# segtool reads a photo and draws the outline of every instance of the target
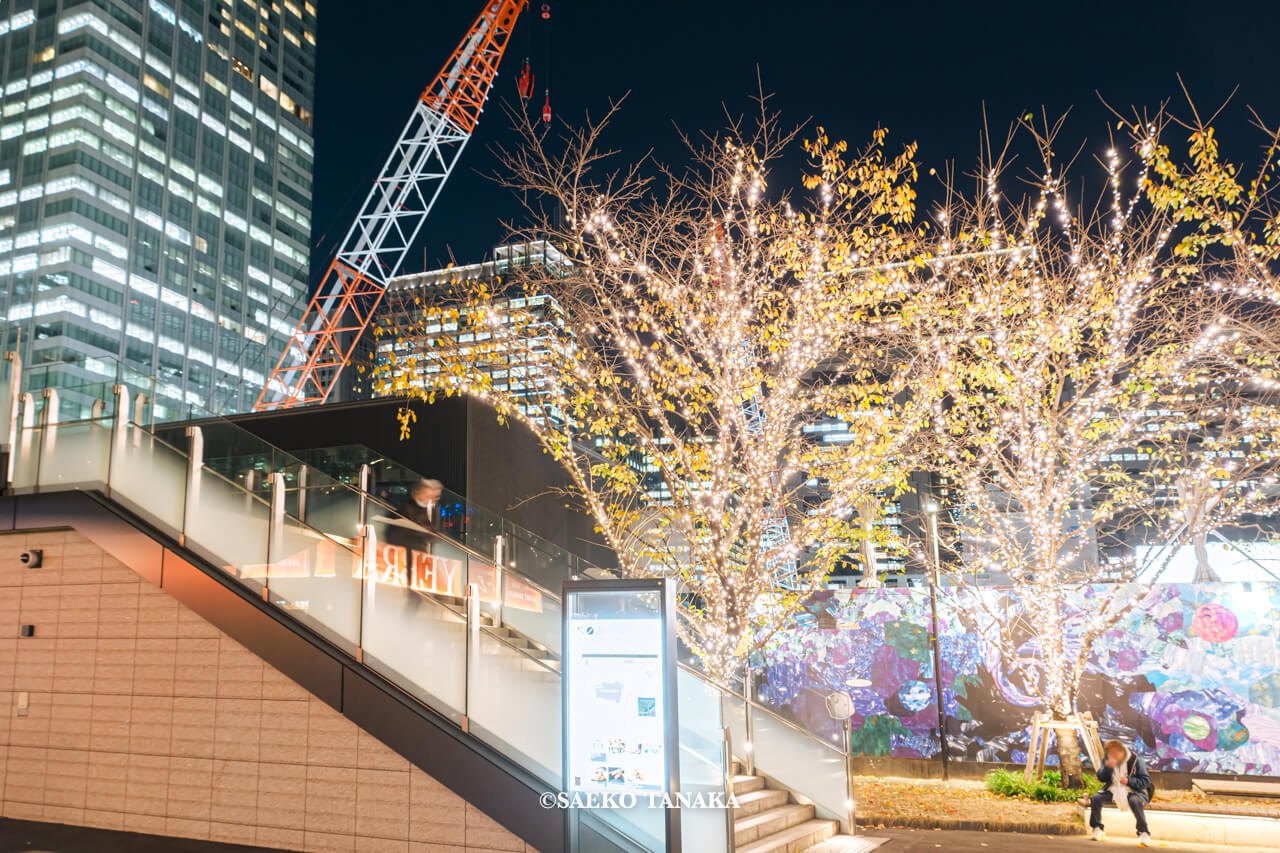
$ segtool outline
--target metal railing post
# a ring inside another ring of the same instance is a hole
[[[359,539],[362,589],[360,597],[360,608],[358,622],[358,632],[356,654],[357,662],[363,663],[363,627],[365,619],[365,590],[371,598],[376,584],[371,582],[376,564],[377,537],[373,525],[361,525]]]
[[[192,511],[192,507],[198,503],[201,487],[201,481],[203,466],[203,434],[200,427],[192,425],[186,428],[185,433],[189,440],[188,449],[187,483],[184,498],[182,528],[179,534],[179,543],[185,546],[185,534]]]
[[[51,426],[59,422],[60,416],[60,399],[56,388],[46,388],[42,390],[42,396],[45,402],[42,414],[42,422],[45,427]]]
[[[30,456],[33,441],[34,441],[38,472],[39,453],[42,442],[39,437],[34,435],[34,427],[36,426],[34,400],[30,392],[21,393],[21,432],[17,435],[21,443],[21,449],[11,447],[10,456],[11,460],[20,453],[25,458]]]
[[[848,717],[843,722],[843,747],[846,782],[846,803],[848,830],[850,835],[856,835],[856,817],[853,759],[851,748],[851,721]]]
[[[359,480],[360,485],[359,490],[359,495],[358,524],[362,530],[367,524],[367,497],[372,485],[372,480],[371,471],[368,464],[362,464],[360,469]]]
[[[298,482],[298,520],[306,523],[307,496],[308,470],[308,465],[303,465],[299,467]]]
[[[40,417],[41,433],[37,448],[34,488],[35,493],[40,491],[40,475],[46,450],[50,451],[54,450],[56,437],[56,426],[59,416],[59,398],[56,388],[44,388],[41,395],[45,401]]]
[[[123,453],[129,423],[128,412],[128,388],[122,384],[112,386],[112,392],[115,398],[115,416],[113,425],[111,466],[113,466],[119,454]],[[113,479],[111,467],[108,468],[108,490]]]
[[[755,751],[754,728],[752,718],[752,713],[754,674],[750,664],[747,664],[744,669],[743,691],[744,703],[744,725],[746,741],[744,745],[744,755],[743,759],[746,763],[746,775],[755,775]]]
[[[21,358],[19,353],[14,351],[4,353],[4,359],[11,362],[9,396],[3,403],[9,409],[8,433],[6,437],[6,441],[9,451],[5,480],[6,487],[12,483],[15,459],[17,451],[17,437],[19,429],[19,414],[22,395],[21,389],[22,375]]]
[[[503,577],[507,559],[506,538],[502,535],[495,536],[494,551],[495,583],[496,587],[495,594],[497,600],[494,606],[494,619],[495,627],[502,627],[503,621],[503,605],[504,601],[503,590]]]
[[[725,811],[726,833],[726,850],[732,853],[736,850],[736,841],[734,827],[735,823],[733,805],[734,796],[733,789],[733,758],[732,737],[730,728],[726,726],[722,728],[723,734],[723,784],[726,807]]]
[[[468,582],[466,589],[466,651],[464,673],[464,712],[462,716],[462,730],[469,733],[469,702],[470,688],[474,675],[474,668],[478,665],[479,653],[480,604],[478,594],[478,585]]]
[[[275,560],[280,559],[283,549],[283,537],[286,497],[284,474],[280,472],[275,472],[270,475],[270,523],[268,539],[267,570],[263,586],[263,600],[269,600],[269,584],[272,566]]]

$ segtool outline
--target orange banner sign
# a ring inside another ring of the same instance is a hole
[[[542,612],[542,594],[540,590],[528,584],[509,576],[507,576],[504,594],[504,602],[505,606],[517,609],[540,613]]]
[[[480,602],[497,603],[501,600],[499,594],[500,584],[499,570],[495,567],[475,562],[471,562],[468,567],[468,583],[477,585],[477,597]]]
[[[374,580],[378,583],[403,586],[405,581],[407,564],[407,549],[402,546],[387,544],[378,544],[375,553]]]
[[[460,560],[431,555],[416,551],[411,551],[412,564],[411,585],[414,590],[462,597],[462,564]]]

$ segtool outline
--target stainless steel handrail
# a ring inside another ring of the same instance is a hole
[[[500,520],[510,526],[512,530],[524,537],[525,543],[544,553],[548,553],[541,543],[548,547],[561,551],[569,558],[577,561],[590,568],[605,568],[596,566],[583,556],[553,543],[523,526],[511,521],[508,517],[487,507],[481,506],[470,499],[446,488],[442,491],[451,501],[460,503],[469,508],[481,511]],[[377,452],[363,444],[347,444],[327,447],[309,449],[310,451],[339,450],[350,448],[367,451],[372,455]],[[422,477],[418,473],[400,463],[385,457],[381,457],[376,461],[381,461],[398,468],[415,477]]]
[[[769,708],[742,694],[709,678],[703,673],[683,663],[678,662],[678,666],[733,699],[740,700],[756,711],[763,714],[811,740],[843,755],[848,754],[847,748],[838,748],[830,742],[786,719]],[[427,528],[421,528],[424,532],[462,550],[471,556],[487,564],[492,561],[487,556],[465,545]],[[338,537],[320,530],[290,514],[285,514],[291,521],[328,539],[348,551],[354,551]],[[517,570],[513,570],[503,567],[503,571],[509,571],[559,603],[560,596]],[[249,496],[266,503],[260,496],[214,471],[206,468],[206,472]],[[541,664],[550,671],[560,673],[545,664],[543,660],[512,644],[505,642],[495,634],[490,634],[497,640]],[[58,422],[57,427],[110,420],[114,420],[114,416],[105,418]],[[153,435],[152,438],[184,456],[183,451],[168,442]],[[334,478],[329,478],[343,488],[359,495],[359,490]],[[266,442],[262,442],[275,451],[302,464],[300,460]],[[149,429],[130,420],[128,424],[133,427],[151,433]],[[386,508],[390,506],[370,493],[369,498]],[[201,420],[224,420],[219,418],[209,418]],[[412,590],[424,595],[430,595],[417,590]],[[392,513],[399,514],[395,509],[391,508]],[[232,424],[238,431],[242,428]],[[43,427],[33,427],[37,431]]]
[[[209,416],[193,420],[187,425],[197,425],[201,422],[214,422],[244,434],[291,464],[306,465],[304,461],[249,432],[242,427],[220,416]],[[309,488],[330,488],[336,486],[359,497],[363,496],[372,503],[388,511],[396,517],[401,518],[398,508],[394,507],[374,494],[363,492],[358,488],[321,472],[330,482],[313,484]],[[468,557],[489,565],[493,563],[493,559],[463,542],[446,536],[439,531],[421,528],[425,532],[466,553]],[[519,570],[504,566],[502,571],[513,573],[520,580],[559,601],[559,595]],[[179,422],[168,422],[165,427],[177,428]]]
[[[741,701],[755,710],[782,724],[796,732],[825,747],[844,756],[849,754],[847,747],[840,747],[786,719],[767,707],[709,678],[704,674],[684,663],[678,663],[678,667],[697,677],[730,698]]]

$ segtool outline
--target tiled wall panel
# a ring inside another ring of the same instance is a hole
[[[75,532],[58,530],[0,535],[0,814],[10,817],[307,851],[423,853],[534,853],[522,841],[181,604]],[[45,551],[41,569],[23,567],[17,555],[33,547]],[[18,716],[18,694],[27,693],[28,713]],[[35,625],[35,637],[18,637],[23,624]]]

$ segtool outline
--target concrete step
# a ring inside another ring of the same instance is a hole
[[[1158,843],[1176,842],[1210,845],[1214,849],[1264,851],[1280,851],[1280,818],[1273,817],[1174,811],[1171,803],[1169,810],[1152,808],[1146,812],[1151,833]],[[1132,838],[1135,831],[1135,820],[1132,811],[1121,811],[1113,806],[1106,806],[1103,812],[1103,819],[1109,838]],[[1087,820],[1089,807],[1077,805],[1077,813]]]
[[[755,776],[735,775],[733,778],[733,794],[740,795],[764,788],[765,783],[763,777]]]
[[[734,822],[735,845],[739,847],[757,841],[814,818],[814,805],[785,804],[738,819]]]
[[[756,814],[762,811],[785,805],[789,799],[788,792],[784,790],[768,789],[762,789],[735,796],[738,804],[734,812],[735,818],[739,818]]]
[[[853,836],[837,834],[811,848],[804,853],[871,853],[891,841],[887,838],[863,835]]]
[[[751,843],[737,847],[736,853],[800,853],[834,836],[838,829],[838,824],[833,820],[810,819]]]

